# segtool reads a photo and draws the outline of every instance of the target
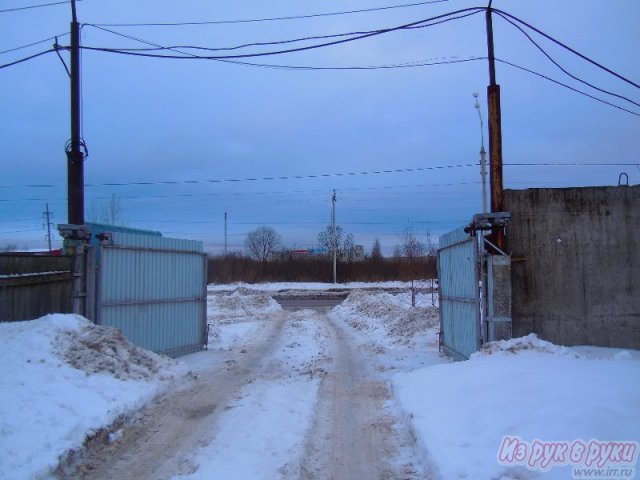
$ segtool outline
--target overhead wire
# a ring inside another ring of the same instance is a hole
[[[516,28],[550,61],[564,73],[573,79],[598,91],[618,98],[626,101],[636,106],[640,107],[640,103],[634,101],[625,96],[621,95],[599,87],[589,82],[578,77],[570,72],[561,65],[539,44],[520,26],[510,19],[500,13],[496,13],[502,18]]]
[[[419,172],[424,171],[461,168],[476,166],[476,162],[469,164],[455,164],[420,167],[412,167],[392,169],[364,171],[356,172],[343,172],[300,175],[236,178],[195,180],[176,180],[154,181],[116,182],[90,184],[90,183],[84,185],[87,187],[120,186],[165,185],[198,184],[227,183],[284,180],[292,180],[322,178],[372,175]],[[16,187],[39,188],[48,188],[60,186],[55,184],[42,184],[10,185],[0,185],[0,188],[12,188]]]
[[[208,47],[184,45],[167,46],[163,46],[152,44],[154,48],[119,48],[116,50],[127,51],[135,51],[182,50],[219,51],[232,51],[250,47],[276,45],[295,43],[312,40],[316,40],[361,35],[365,35],[373,33],[381,32],[385,29],[370,30],[309,36],[284,40],[256,42],[249,43],[228,47]],[[447,17],[442,19],[424,24],[403,28],[406,30],[420,29],[441,24],[475,15],[481,12],[481,9],[478,9],[459,15]],[[89,23],[85,23],[83,26],[92,27],[112,34],[144,43],[151,44],[150,42],[143,41],[139,38],[98,25]]]
[[[279,55],[312,50],[337,45],[348,43],[392,32],[398,31],[448,17],[472,11],[483,11],[484,7],[473,7],[458,10],[402,25],[373,31],[369,33],[354,36],[349,38],[330,41],[301,47],[278,50],[266,52],[260,52],[231,55],[225,55],[205,56],[195,55],[185,56],[184,54],[178,55],[161,55],[149,53],[126,51],[109,48],[82,46],[81,48],[92,51],[96,51],[119,54],[122,55],[137,56],[152,58],[179,59],[207,59],[211,60],[226,59],[237,59]]]
[[[0,51],[0,55],[24,49],[54,40],[60,37],[63,37],[69,35],[69,31],[61,34],[52,36],[44,39],[27,44],[21,46],[8,49]]]
[[[589,98],[614,108],[625,112],[635,116],[640,117],[640,113],[633,111],[597,97],[574,87],[528,68],[516,64],[496,57],[496,61],[520,70],[529,73],[568,89]]]
[[[52,48],[51,49],[34,54],[27,57],[25,57],[15,61],[0,65],[0,69],[2,69],[17,65],[22,63],[36,58],[56,51],[56,49]]]
[[[27,6],[4,9],[0,10],[0,13],[6,13],[26,10],[39,8],[59,5],[72,3],[68,0],[52,2],[49,3],[32,5]],[[76,0],[81,1],[83,0]]]
[[[556,44],[595,66],[629,84],[639,89],[640,89],[640,85],[596,61],[572,48],[528,23],[509,13],[498,9],[492,9],[494,12],[502,14],[522,24]]]
[[[366,13],[419,6],[431,4],[445,3],[450,0],[429,0],[420,2],[362,9],[314,14],[249,19],[224,20],[185,22],[152,22],[144,23],[140,22],[136,23],[107,23],[93,24],[106,27],[157,27],[180,26],[207,25],[236,24],[294,20],[347,15],[359,13]]]

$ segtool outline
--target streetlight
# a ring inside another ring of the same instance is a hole
[[[483,213],[487,213],[487,207],[486,184],[486,152],[484,144],[484,133],[483,120],[481,112],[480,105],[478,100],[479,94],[474,92],[475,103],[474,107],[475,107],[478,113],[480,122],[481,140],[480,159],[481,170],[482,184],[482,203]]]

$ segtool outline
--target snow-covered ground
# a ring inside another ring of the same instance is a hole
[[[436,478],[451,479],[564,479],[588,477],[572,477],[571,466],[560,466],[552,463],[543,469],[543,461],[554,451],[543,452],[544,441],[551,450],[554,442],[562,442],[582,448],[574,441],[580,441],[587,445],[593,440],[605,442],[640,442],[640,357],[637,352],[588,347],[566,348],[543,341],[532,334],[526,337],[489,344],[469,361],[434,366],[396,375],[394,385],[400,402],[409,414],[421,446],[433,460]],[[515,446],[514,437],[529,450],[521,459],[511,460],[505,447],[500,465],[497,455],[505,436],[509,437],[505,446]],[[618,468],[617,464],[605,463],[604,472],[591,471],[592,479],[635,478],[631,476],[604,476],[607,468]],[[591,465],[577,460],[575,467]],[[627,464],[635,466],[637,456]],[[540,441],[537,451],[533,441]]]
[[[248,284],[248,283],[237,282],[232,284],[209,284],[207,289],[211,292],[222,291],[231,291],[239,289],[255,290],[262,291],[271,292],[287,290],[324,290],[337,289],[342,290],[365,289],[409,289],[411,286],[411,282],[397,281],[387,281],[383,282],[353,282],[333,284],[334,283],[310,282],[279,282]],[[416,287],[423,288],[430,288],[432,281],[428,279],[416,281]]]
[[[117,330],[107,327],[98,327],[81,317],[70,315],[50,315],[37,320],[0,324],[0,350],[2,354],[0,365],[0,478],[22,479],[39,478],[49,475],[67,451],[80,448],[86,439],[114,422],[119,416],[137,409],[153,398],[173,381],[188,372],[183,365],[134,346],[125,340]]]
[[[100,431],[110,442],[87,451],[87,457],[72,478],[155,478],[296,479],[300,478],[498,479],[572,478],[570,468],[552,466],[544,472],[537,469],[543,455],[529,469],[521,459],[498,454],[506,435],[508,447],[535,450],[534,441],[640,441],[640,352],[591,347],[559,347],[532,336],[488,345],[468,362],[454,362],[438,353],[438,298],[423,292],[417,294],[417,307],[412,307],[407,283],[387,282],[375,285],[353,286],[342,304],[330,309],[285,310],[271,297],[278,291],[319,293],[321,289],[333,289],[333,284],[278,284],[210,286],[208,306],[209,349],[174,361],[131,346],[113,329],[98,327],[75,315],[52,315],[32,322],[0,323],[0,346],[4,355],[0,368],[0,478],[36,478],[49,476],[64,453],[81,447],[87,438]],[[144,406],[134,422],[112,422]]]

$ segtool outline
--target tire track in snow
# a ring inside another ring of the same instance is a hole
[[[166,479],[178,474],[189,474],[198,467],[184,454],[209,443],[212,436],[212,426],[224,411],[224,407],[243,386],[253,379],[264,365],[264,359],[270,357],[278,344],[287,317],[285,313],[274,315],[273,320],[265,323],[265,331],[260,333],[261,342],[252,349],[230,353],[226,369],[212,369],[201,373],[194,386],[165,396],[144,410],[140,420],[125,428],[122,441],[91,451],[75,473],[69,478],[114,480],[133,479]]]

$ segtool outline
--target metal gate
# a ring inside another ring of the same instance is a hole
[[[479,284],[479,257],[477,241],[477,237],[471,236],[461,228],[448,233],[440,237],[438,253],[438,273],[440,289],[440,347],[442,351],[458,359],[468,359],[470,355],[478,350],[481,345],[481,314]]]
[[[135,344],[155,352],[176,356],[199,350],[206,344],[206,259],[201,242],[145,235],[117,232],[102,233],[97,253],[98,272],[96,289],[95,320],[97,324],[113,326],[121,329],[126,338]]]

